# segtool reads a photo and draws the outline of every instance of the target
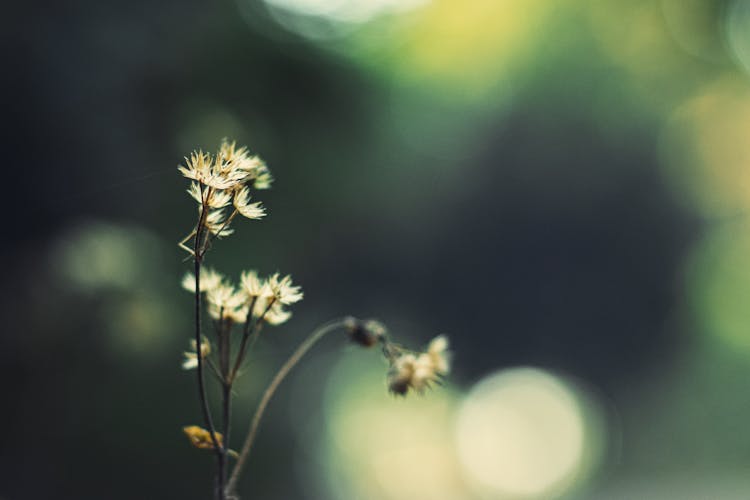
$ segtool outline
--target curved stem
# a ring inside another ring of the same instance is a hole
[[[264,393],[259,403],[252,420],[250,429],[226,487],[227,494],[231,495],[234,491],[240,474],[249,454],[258,431],[259,425],[268,404],[281,383],[291,370],[300,360],[322,337],[331,332],[346,325],[344,318],[327,322],[315,329],[298,347],[276,374]]]

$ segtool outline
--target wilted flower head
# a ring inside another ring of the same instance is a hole
[[[210,268],[204,268],[201,273],[200,290],[202,293],[220,286],[224,279],[223,275]],[[194,293],[196,284],[195,275],[189,272],[184,275],[181,283],[183,288],[189,292]]]
[[[430,342],[427,352],[415,354],[409,353],[402,353],[391,359],[391,367],[388,374],[388,387],[390,392],[399,395],[405,395],[410,388],[420,393],[434,384],[440,381],[441,376],[448,374],[450,366],[447,337],[441,335]]]
[[[283,304],[275,299],[273,295],[265,295],[256,298],[253,311],[253,316],[258,319],[261,319],[267,323],[273,325],[278,325],[285,322],[291,317],[292,313],[284,308]]]
[[[240,285],[242,290],[249,299],[265,296],[270,296],[272,293],[264,280],[260,278],[255,270],[249,270],[241,272],[240,281]]]
[[[261,219],[266,213],[260,202],[251,202],[250,187],[257,189],[266,189],[270,187],[272,179],[269,169],[259,157],[250,155],[246,147],[237,147],[236,143],[224,139],[214,156],[199,150],[192,153],[178,169],[185,177],[192,180],[187,192],[199,205],[199,223],[192,233],[180,243],[180,247],[192,254],[196,251],[184,245],[190,237],[202,235],[205,229],[216,238],[231,235],[233,230],[229,228],[229,224],[237,214],[252,219]],[[202,254],[208,247],[203,238],[198,238],[202,241],[195,241],[194,245],[204,245],[197,253]],[[224,211],[231,203],[233,206],[229,215]]]
[[[231,192],[212,189],[202,189],[199,183],[195,182],[191,182],[190,186],[187,190],[191,197],[197,201],[199,205],[204,205],[216,209],[225,207],[232,202],[232,197]]]
[[[183,431],[191,442],[191,444],[197,448],[204,449],[214,449],[213,441],[211,437],[211,433],[207,430],[195,425],[191,426],[187,426],[183,427]],[[214,432],[214,435],[219,446],[223,446],[223,435],[218,432]]]
[[[352,342],[356,343],[365,347],[372,347],[385,338],[386,334],[386,329],[383,324],[375,320],[366,320],[362,321],[352,317],[353,318],[347,318],[345,322],[346,332]]]
[[[210,209],[204,221],[205,226],[210,232],[218,237],[229,236],[235,231],[228,227],[229,221],[226,217],[224,209]]]
[[[245,298],[243,294],[238,292],[231,284],[222,283],[206,292],[206,300],[208,304],[208,312],[211,317],[216,320],[229,318],[237,322],[244,322],[247,315],[247,309],[244,309],[244,315],[242,314],[245,303]]]
[[[182,368],[186,370],[197,368],[198,364],[198,358],[196,342],[193,338],[191,342],[192,351],[188,351],[184,352],[185,360],[183,361]],[[210,354],[211,350],[209,341],[204,336],[201,341],[200,354],[201,358],[204,358]]]
[[[301,287],[292,285],[292,280],[291,275],[287,275],[282,278],[279,277],[279,273],[276,273],[268,279],[268,284],[273,295],[276,301],[282,304],[287,305],[300,301],[303,297],[303,292],[301,291]]]
[[[250,203],[250,190],[245,186],[234,195],[234,206],[239,213],[243,216],[250,219],[259,219],[265,216],[265,211],[260,202]]]
[[[430,362],[435,372],[440,375],[447,375],[450,371],[450,362],[451,354],[449,350],[448,340],[445,335],[440,335],[431,341],[425,354],[430,360]]]

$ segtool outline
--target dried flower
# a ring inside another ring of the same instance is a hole
[[[207,291],[206,300],[208,304],[208,312],[211,317],[216,320],[229,318],[238,322],[244,322],[247,315],[247,309],[244,310],[244,315],[242,314],[245,303],[245,298],[243,294],[239,292],[230,284],[223,283]]]
[[[254,189],[261,190],[269,189],[273,181],[273,178],[268,168],[265,163],[261,159],[260,165],[258,165],[256,176],[253,185]]]
[[[250,203],[250,190],[245,186],[234,195],[233,203],[237,211],[243,216],[250,219],[259,219],[265,216],[265,209],[262,207],[260,202]]]
[[[246,294],[248,299],[251,299],[263,296],[269,296],[273,294],[264,280],[260,278],[255,270],[249,270],[241,272],[240,281],[241,290]]]
[[[282,304],[287,305],[300,301],[303,297],[303,292],[301,291],[301,287],[292,285],[292,279],[290,274],[280,279],[279,277],[279,273],[276,273],[268,279],[268,284],[275,300]]]
[[[405,395],[411,385],[415,369],[416,357],[412,354],[403,354],[394,360],[388,374],[388,387],[390,392],[399,395]]]
[[[372,347],[385,338],[386,334],[386,329],[383,324],[375,320],[369,320],[361,321],[354,318],[347,318],[345,322],[346,332],[352,342],[356,343],[365,347]]]
[[[228,227],[229,221],[225,219],[225,214],[223,209],[210,209],[204,221],[206,227],[210,232],[218,237],[229,236],[235,231]]]
[[[288,320],[291,316],[291,312],[284,309],[283,304],[276,299],[274,295],[265,295],[256,298],[253,311],[253,317],[260,319],[272,325],[278,325]]]
[[[264,321],[271,325],[275,326],[283,323],[290,319],[292,315],[291,311],[286,310],[282,307],[280,303],[275,303],[266,313],[264,317]]]
[[[195,339],[194,338],[191,342],[192,351],[188,351],[184,352],[185,360],[183,361],[182,368],[186,370],[197,368],[198,364],[198,358]],[[204,336],[201,341],[200,355],[202,359],[209,355],[211,351],[210,343]]]
[[[193,446],[202,449],[214,449],[213,441],[211,437],[211,433],[207,430],[195,425],[183,427],[183,431],[187,436]],[[223,437],[221,433],[215,431],[214,435],[219,446],[223,446]]]
[[[448,338],[444,335],[440,335],[432,340],[429,344],[426,354],[429,358],[435,372],[440,375],[447,375],[450,371],[450,362],[451,354],[448,350]]]
[[[388,374],[388,387],[390,392],[399,395],[405,395],[410,387],[421,394],[434,383],[438,383],[442,375],[448,374],[450,367],[450,355],[448,351],[448,342],[446,337],[441,335],[431,341],[426,352],[417,354],[407,353],[402,353],[391,358],[391,367]]]
[[[201,273],[200,291],[205,292],[219,286],[224,279],[223,275],[210,268],[204,268]],[[184,275],[181,283],[183,288],[192,293],[195,293],[195,277],[193,273],[189,272]]]
[[[217,208],[215,209],[226,207],[232,200],[231,192],[212,189],[206,189],[202,190],[200,184],[196,182],[192,182],[187,190],[191,197],[195,199],[200,205],[204,204],[211,208]]]

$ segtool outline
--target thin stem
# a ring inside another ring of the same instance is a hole
[[[211,244],[215,239],[219,237],[222,232],[238,213],[238,210],[235,208],[234,210],[226,220],[215,234],[209,236],[207,240],[207,246]]]
[[[251,325],[249,317],[245,324],[245,328],[243,330],[243,334],[238,350],[237,356],[234,364],[229,376],[228,380],[233,382],[236,376],[238,371],[241,364],[244,359],[245,355],[248,345],[247,343],[249,338],[251,329],[250,324]],[[252,328],[256,332],[260,330],[257,328]]]
[[[260,401],[253,417],[249,431],[226,487],[227,493],[231,495],[235,490],[239,476],[248,457],[257,434],[262,417],[272,397],[281,383],[292,369],[300,360],[322,337],[339,328],[346,326],[346,317],[327,322],[315,329],[298,347],[276,374],[265,391]]]
[[[233,368],[229,376],[229,380],[233,382],[241,365],[244,360],[248,348],[253,346],[257,339],[263,324],[263,320],[276,299],[271,300],[261,316],[257,318],[252,323],[252,314],[258,297],[253,297],[250,304],[241,341]],[[252,331],[252,341],[248,347],[248,341]]]
[[[222,489],[222,494],[225,494],[224,489],[227,480],[228,466],[227,459],[229,446],[231,419],[231,392],[232,386],[231,382],[224,381],[222,385],[222,406],[223,428],[224,432],[222,454],[223,467],[220,473],[220,486]]]
[[[195,337],[198,354],[197,359],[197,377],[198,381],[199,397],[204,420],[210,434],[213,446],[217,456],[218,477],[216,497],[220,500],[224,500],[224,457],[225,455],[219,445],[213,421],[207,399],[205,385],[203,366],[203,360],[201,354],[201,303],[200,276],[202,255],[200,247],[200,243],[202,235],[202,228],[205,220],[206,208],[204,205],[201,211],[195,236],[194,251],[195,291]]]

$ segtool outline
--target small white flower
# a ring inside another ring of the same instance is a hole
[[[272,295],[270,289],[262,278],[260,278],[255,270],[250,270],[241,272],[240,281],[241,289],[247,296],[249,300],[255,297],[266,296]]]
[[[219,237],[231,235],[234,231],[228,227],[228,223],[225,220],[224,209],[211,209],[208,213],[205,219],[205,225],[211,233]]]
[[[392,362],[388,375],[388,387],[391,392],[398,395],[405,395],[409,388],[421,393],[439,381],[442,375],[446,375],[450,369],[447,337],[441,335],[431,341],[426,352],[416,355],[409,353],[398,355]]]
[[[292,315],[291,311],[286,310],[277,302],[265,315],[264,319],[268,324],[276,326],[285,322],[289,320]]]
[[[430,342],[426,353],[429,357],[436,373],[440,375],[447,375],[450,370],[450,362],[451,354],[448,350],[448,338],[444,335],[440,335]]]
[[[193,152],[189,158],[185,157],[185,162],[186,166],[178,166],[178,170],[182,173],[184,177],[191,179],[203,184],[206,184],[205,179],[211,176],[211,167],[213,162],[210,154],[205,153],[200,150]]]
[[[416,357],[412,354],[403,354],[392,362],[387,381],[389,391],[398,395],[405,395],[411,385],[415,369]]]
[[[205,292],[219,286],[224,279],[224,276],[210,268],[204,268],[201,273],[200,291]],[[188,291],[194,293],[195,291],[196,282],[194,274],[189,272],[184,275],[181,283],[182,287]]]
[[[186,370],[197,368],[198,364],[198,356],[196,350],[196,343],[194,339],[190,341],[191,345],[192,351],[184,351],[185,360],[183,361],[182,368]],[[209,355],[211,351],[210,344],[204,336],[201,341],[201,358],[204,358]]]
[[[258,159],[260,163],[257,168],[255,178],[253,183],[253,187],[258,190],[270,189],[271,185],[274,180],[267,166],[262,160]]]
[[[217,320],[223,318],[232,318],[236,317],[237,311],[244,306],[245,298],[242,294],[237,292],[233,286],[222,282],[220,285],[207,291],[206,298],[208,305],[208,313],[212,318]],[[245,322],[243,317],[242,322]]]
[[[265,208],[261,206],[261,202],[250,203],[250,190],[245,186],[234,195],[233,203],[238,212],[245,217],[251,219],[259,219],[265,216]]]
[[[301,291],[301,287],[292,285],[292,280],[291,275],[284,276],[283,278],[279,278],[279,273],[276,273],[268,279],[268,284],[276,300],[282,304],[287,305],[300,301],[303,297],[303,292]]]

